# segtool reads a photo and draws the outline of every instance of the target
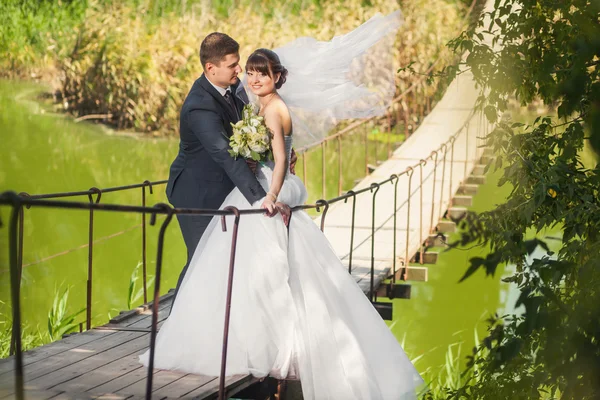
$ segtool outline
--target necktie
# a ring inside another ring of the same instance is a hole
[[[234,115],[239,119],[240,117],[232,95],[230,90],[228,89],[225,94],[224,97],[227,102],[230,106],[234,112]]]

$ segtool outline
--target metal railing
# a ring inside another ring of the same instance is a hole
[[[433,97],[440,89],[440,79],[433,80],[434,88],[431,95],[426,95],[426,86],[432,87],[432,83],[427,83],[429,76],[441,61],[442,57],[438,56],[425,71],[421,72],[416,80],[406,89],[400,93],[391,101],[391,105],[384,117],[374,117],[358,120],[337,132],[309,145],[300,148],[295,151],[301,161],[303,182],[307,186],[307,176],[308,169],[306,160],[308,153],[321,149],[321,197],[325,199],[327,191],[326,184],[327,172],[325,151],[328,145],[333,142],[337,142],[338,163],[337,188],[338,196],[342,194],[344,183],[342,173],[343,169],[342,150],[342,137],[350,136],[358,132],[362,128],[365,155],[364,160],[365,177],[369,175],[370,171],[369,156],[369,143],[367,123],[378,120],[385,120],[387,139],[387,158],[391,157],[393,151],[392,146],[392,126],[399,126],[402,121],[404,137],[407,139],[423,119],[433,108]],[[472,16],[477,0],[473,0],[463,19],[462,26],[465,27]],[[375,165],[379,160],[377,152],[379,143],[375,142]],[[416,100],[422,98],[421,102]]]
[[[166,184],[167,180],[156,181],[152,182],[147,180],[142,183],[101,189],[93,187],[86,191],[62,192],[48,194],[32,195],[25,192],[18,193],[20,197],[31,200],[43,200],[64,198],[82,196],[88,196],[89,204],[101,204],[100,201],[103,194],[108,193],[126,191],[137,189],[141,189],[141,203],[142,207],[146,207],[146,190],[153,194],[153,187]],[[90,208],[89,212],[88,235],[88,241],[87,246],[78,247],[88,247],[88,252],[86,302],[86,328],[88,331],[91,327],[93,276],[93,253],[95,240],[94,239],[94,208]],[[33,204],[24,204],[25,207],[20,207],[18,215],[18,243],[17,250],[18,282],[20,286],[22,277],[23,263],[24,231],[24,212],[25,208],[29,209]],[[141,212],[142,242],[142,258],[143,292],[144,302],[147,302],[147,253],[146,212]],[[10,355],[14,354],[15,348],[14,338],[12,338],[10,348]],[[66,255],[69,251],[58,253]]]
[[[12,330],[15,358],[15,392],[18,399],[23,399],[23,362],[22,358],[20,293],[23,253],[23,210],[32,206],[56,208],[88,210],[90,214],[89,232],[88,305],[91,305],[93,247],[93,229],[94,211],[140,213],[145,227],[146,214],[150,215],[150,224],[155,226],[158,214],[166,216],[159,231],[157,251],[152,312],[152,325],[150,333],[150,357],[147,380],[147,398],[151,399],[156,335],[158,328],[158,313],[164,239],[165,232],[174,215],[180,214],[214,216],[221,216],[223,232],[227,230],[225,216],[234,215],[226,301],[219,398],[224,400],[229,323],[238,229],[240,221],[244,215],[259,214],[265,210],[240,210],[232,206],[217,210],[173,208],[167,204],[159,203],[150,208],[145,205],[145,188],[164,183],[166,181],[146,182],[140,184],[102,190],[93,188],[88,191],[35,196],[7,192],[0,194],[0,205],[12,206],[9,228],[10,275],[13,326]],[[410,227],[413,198],[419,191],[419,220],[420,262],[423,263],[423,244],[433,229],[436,214],[441,219],[444,204],[451,206],[454,193],[452,175],[455,159],[455,142],[464,132],[466,145],[462,181],[466,180],[470,164],[474,163],[481,155],[482,134],[486,136],[489,126],[482,123],[483,117],[481,113],[472,112],[457,132],[427,157],[382,181],[373,183],[361,190],[349,191],[345,194],[328,200],[322,199],[313,204],[297,206],[292,209],[292,224],[294,212],[311,209],[322,210],[320,226],[324,232],[327,212],[331,204],[353,200],[350,235],[349,272],[352,272],[352,254],[357,247],[354,242],[356,197],[368,192],[372,195],[371,236],[371,265],[369,298],[372,302],[376,300],[376,289],[374,283],[376,197],[380,188],[386,184],[394,184],[394,212],[385,222],[393,218],[394,253],[390,286],[396,284],[397,272],[402,280],[406,280],[410,255]],[[100,203],[102,193],[142,188],[142,206],[135,206]],[[430,229],[425,232],[423,224],[423,209],[424,205],[423,190],[423,167],[431,161],[434,167],[427,179],[433,174],[433,187],[430,211]],[[405,252],[400,272],[396,264],[397,214],[405,206],[407,211]],[[398,206],[398,185],[402,177],[406,178],[408,198]],[[89,195],[89,202],[66,202],[54,198]],[[413,175],[417,168],[420,174],[420,183],[413,191]],[[479,120],[478,127],[484,131],[478,132],[469,128],[476,115]],[[439,194],[435,188],[440,163],[442,167]],[[86,326],[90,328],[91,314],[88,309]],[[447,165],[449,171],[448,188],[445,184]],[[474,140],[469,136],[479,133]],[[144,229],[144,244],[146,234]]]
[[[86,191],[33,195],[22,193],[7,192],[0,194],[0,204],[10,205],[12,209],[9,228],[10,272],[13,325],[11,339],[10,354],[15,356],[15,392],[18,399],[23,399],[23,368],[21,334],[20,293],[23,264],[24,210],[33,206],[74,209],[84,209],[89,211],[88,235],[88,259],[86,301],[86,329],[91,329],[93,274],[94,211],[141,213],[143,294],[144,302],[148,302],[147,287],[147,247],[146,216],[150,213],[150,224],[155,226],[157,214],[166,216],[159,232],[156,264],[150,350],[150,361],[147,380],[147,398],[151,399],[155,343],[158,321],[158,311],[164,234],[174,214],[217,216],[222,217],[222,229],[226,231],[225,215],[235,216],[228,279],[224,336],[219,393],[219,400],[225,397],[225,374],[230,310],[237,238],[237,229],[242,215],[263,213],[263,210],[239,210],[233,206],[221,210],[179,209],[160,202],[152,207],[146,207],[146,188],[153,194],[153,187],[166,184],[166,180],[151,182],[147,180],[143,183],[102,189],[93,187]],[[358,247],[354,244],[356,200],[357,196],[367,192],[372,193],[371,244],[371,269],[369,297],[372,302],[376,300],[374,269],[376,197],[381,186],[389,183],[394,185],[393,236],[393,258],[391,285],[395,284],[397,277],[397,213],[405,205],[407,210],[406,233],[406,243],[400,276],[402,280],[406,280],[410,253],[410,239],[411,205],[413,194],[419,191],[420,217],[419,237],[420,241],[419,258],[422,265],[425,239],[423,221],[423,167],[433,161],[433,185],[429,228],[427,235],[433,232],[436,212],[436,183],[438,167],[442,163],[441,184],[437,206],[437,215],[440,219],[446,200],[448,209],[452,204],[453,190],[454,142],[466,130],[466,153],[464,163],[463,181],[467,178],[469,153],[473,153],[472,161],[481,155],[482,136],[476,136],[474,152],[469,144],[469,125],[476,114],[479,118],[479,127],[483,126],[484,115],[480,112],[471,114],[463,126],[436,150],[419,162],[388,178],[357,191],[350,190],[343,196],[342,159],[340,155],[338,167],[338,196],[329,200],[321,199],[314,204],[295,207],[292,212],[311,209],[322,210],[321,228],[324,232],[326,215],[330,205],[353,198],[348,271],[352,272],[353,251]],[[418,90],[424,91],[425,78],[439,62],[438,57],[417,81],[394,99],[392,108],[396,108],[395,122],[403,121],[405,138],[411,134],[410,121],[416,124],[432,109],[431,97],[426,97],[424,105],[414,101]],[[307,173],[306,156],[308,152],[320,148],[322,152],[321,168],[322,186],[322,197],[326,197],[326,169],[325,148],[328,143],[336,141],[338,154],[342,153],[342,136],[353,134],[376,117],[355,122],[318,143],[296,150],[302,161],[303,178],[306,185]],[[141,189],[141,206],[131,206],[100,203],[103,193]],[[408,198],[398,206],[398,183],[403,176],[407,178]],[[393,110],[387,112],[387,157],[392,155],[391,140]],[[369,175],[368,131],[364,128],[365,160],[365,174]],[[69,202],[54,199],[88,195],[89,203]],[[412,178],[417,167],[420,175],[420,185],[412,191]],[[445,189],[446,167],[449,157],[449,185]],[[477,1],[473,0],[465,19],[469,18]],[[409,95],[413,95],[413,101],[404,102]],[[485,124],[484,136],[490,128]]]
[[[385,117],[388,137],[387,144],[387,158],[391,157],[392,153],[391,137],[393,123],[394,107],[396,124],[403,120],[405,138],[408,138],[412,130],[410,120],[416,126],[432,109],[432,96],[425,96],[425,82],[428,76],[442,59],[438,57],[411,85],[392,100],[392,104]],[[352,135],[360,128],[364,126],[365,176],[369,176],[369,145],[368,132],[366,128],[366,124],[382,117],[372,117],[354,122],[336,133],[308,146],[297,149],[296,152],[301,160],[304,184],[307,185],[307,167],[306,158],[308,153],[317,149],[321,148],[321,179],[322,185],[321,198],[326,198],[326,181],[327,175],[325,149],[329,142],[337,141],[337,151],[339,155],[338,166],[337,188],[338,196],[342,195],[343,187],[343,178],[342,137]],[[66,192],[32,195],[22,191],[19,195],[34,199],[52,199],[83,196],[88,196],[90,202],[100,203],[102,194],[137,189],[141,189],[141,206],[146,207],[146,188],[153,194],[153,187],[166,184],[168,180],[163,180],[151,182],[147,180],[142,183],[101,189],[94,187],[84,191]],[[92,323],[93,269],[94,231],[94,211],[90,209],[88,229],[88,244],[77,248],[88,247],[88,258],[86,298],[86,330],[90,329]],[[148,301],[147,290],[147,247],[146,216],[143,212],[141,216],[142,240],[142,279],[144,304]],[[21,280],[23,264],[24,218],[24,209],[20,210],[18,225],[19,238],[18,245],[19,284]],[[463,27],[472,15],[477,0],[473,0],[463,20]],[[423,103],[416,102],[418,93],[425,99]],[[14,341],[11,341],[10,355],[14,355]],[[438,91],[439,80],[436,80],[434,92]],[[69,250],[55,255],[56,256],[66,254]],[[376,164],[378,160],[376,152],[375,157]],[[28,210],[32,205],[25,205]],[[127,232],[121,231],[116,234]]]

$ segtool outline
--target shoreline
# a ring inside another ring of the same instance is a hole
[[[66,112],[58,112],[54,109],[60,108],[59,103],[53,101],[52,86],[49,82],[38,80],[13,79],[1,78],[0,81],[5,84],[19,86],[30,86],[19,91],[13,98],[15,102],[25,107],[34,114],[64,119],[76,124],[87,124],[99,128],[104,135],[115,137],[125,137],[140,140],[162,140],[166,141],[175,140],[179,140],[178,136],[162,134],[157,134],[154,132],[148,132],[144,133],[131,130],[118,130],[105,123],[92,119],[78,120],[73,114]]]

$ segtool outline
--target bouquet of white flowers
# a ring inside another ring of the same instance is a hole
[[[233,133],[229,140],[230,148],[229,154],[236,159],[240,156],[251,159],[255,161],[264,161],[273,159],[270,143],[271,141],[271,134],[264,121],[263,117],[254,114],[253,107],[250,103],[243,107],[242,119],[235,124],[232,123]]]

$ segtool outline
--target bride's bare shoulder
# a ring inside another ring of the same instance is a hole
[[[291,118],[291,114],[285,102],[280,98],[278,98],[274,108],[277,113],[283,127],[284,132],[287,136],[291,131],[291,126],[292,122]]]
[[[272,100],[272,104],[271,104],[266,108],[264,116],[266,120],[274,122],[278,122],[285,127],[288,125],[291,120],[291,115],[289,110],[286,104],[280,97],[276,99]]]

